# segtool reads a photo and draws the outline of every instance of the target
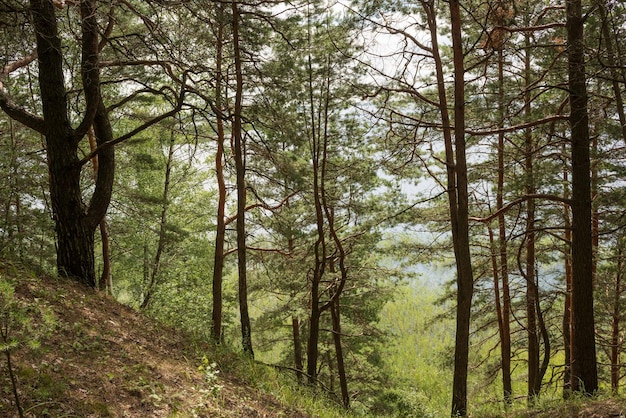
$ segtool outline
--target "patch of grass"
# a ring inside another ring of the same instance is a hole
[[[302,411],[317,418],[346,418],[362,416],[354,411],[346,410],[328,396],[324,391],[298,383],[293,373],[281,371],[274,367],[254,361],[247,356],[241,355],[223,347],[219,347],[215,356],[218,367],[242,382],[269,395],[283,405],[287,405],[295,411]],[[287,415],[280,415],[277,411],[278,416],[289,416]]]
[[[560,418],[593,417],[620,417],[626,415],[626,399],[613,396],[607,393],[601,393],[595,397],[591,397],[579,394],[573,394],[569,399],[565,400],[560,397],[545,395],[537,399],[530,406],[524,398],[517,399],[507,410],[502,403],[494,402],[486,403],[475,408],[470,413],[470,417],[491,418]]]

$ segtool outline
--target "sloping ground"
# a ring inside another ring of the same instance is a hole
[[[10,329],[8,335],[20,340],[20,346],[12,351],[11,361],[17,380],[19,398],[26,416],[49,417],[301,417],[308,416],[280,403],[270,396],[244,384],[225,372],[217,374],[217,379],[208,378],[199,368],[203,363],[210,366],[214,361],[221,369],[221,361],[210,346],[197,344],[182,334],[136,312],[101,294],[66,280],[48,277],[37,278],[25,271],[16,271],[15,267],[0,263],[0,280],[9,278],[14,284],[16,305],[9,310]],[[0,352],[0,417],[18,416],[5,354]],[[39,348],[31,348],[27,345],[38,341]]]
[[[583,402],[580,400],[554,407],[548,408],[541,410],[529,410],[525,412],[514,414],[513,417],[536,418],[621,418],[626,417],[626,402],[621,399],[608,399],[604,400],[598,400]]]

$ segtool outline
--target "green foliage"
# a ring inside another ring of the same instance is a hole
[[[40,341],[50,334],[56,326],[55,316],[49,306],[26,306],[15,297],[15,282],[0,273],[0,334],[2,338],[0,342],[0,352],[11,352],[22,348],[33,349],[38,349],[40,345]]]
[[[56,324],[54,314],[45,306],[38,306],[33,309],[22,304],[15,296],[15,284],[0,272],[0,353],[4,354],[5,363],[10,381],[17,410],[20,417],[24,417],[24,411],[21,404],[15,368],[12,359],[12,353],[24,348],[35,350],[40,347],[40,339],[51,333]],[[42,388],[42,396],[51,396],[53,392],[46,392],[44,388],[57,386],[43,383]],[[37,315],[37,322],[33,321]]]
[[[380,326],[391,335],[388,342],[383,348],[384,370],[390,377],[390,386],[396,390],[384,391],[378,394],[372,405],[379,409],[386,399],[391,403],[387,409],[380,411],[390,416],[402,416],[402,411],[408,409],[416,411],[417,416],[439,416],[447,412],[449,400],[448,392],[451,386],[451,366],[448,359],[453,346],[453,321],[441,316],[446,308],[437,304],[438,295],[436,290],[429,288],[417,281],[409,285],[399,286],[395,297],[387,303],[381,313]]]

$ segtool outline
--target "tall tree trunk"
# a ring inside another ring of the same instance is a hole
[[[217,31],[216,48],[216,71],[215,104],[217,111],[217,148],[215,156],[215,167],[218,186],[218,203],[217,212],[212,285],[212,338],[216,343],[220,343],[222,339],[222,312],[223,302],[222,291],[224,260],[225,256],[224,252],[226,229],[225,218],[226,188],[224,176],[224,149],[225,139],[222,94],[223,73],[222,72],[224,35],[223,31],[224,25],[224,4],[219,2],[216,6]]]
[[[537,315],[536,306],[538,302],[536,298],[538,294],[537,290],[537,281],[535,273],[535,205],[534,199],[529,199],[526,204],[526,233],[525,238],[526,250],[525,270],[524,274],[526,285],[526,306],[527,322],[526,326],[528,342],[528,400],[531,401],[540,394],[541,382],[539,378],[539,360],[540,356],[539,341],[537,330]],[[529,196],[535,194],[533,167],[534,161],[534,143],[531,129],[526,129],[524,133],[525,147],[525,194]],[[525,79],[524,114],[527,121],[531,118],[531,103],[530,89],[531,83],[530,36],[526,34],[525,41],[526,46],[525,53]]]
[[[0,106],[11,116],[45,136],[51,200],[56,232],[57,268],[59,274],[72,277],[92,288],[96,287],[94,259],[94,233],[105,214],[110,201],[114,169],[114,155],[112,146],[99,154],[99,167],[95,188],[88,206],[83,203],[80,182],[82,165],[78,158],[78,144],[87,132],[88,127],[93,125],[98,145],[112,139],[112,132],[99,90],[98,43],[98,29],[95,0],[80,1],[82,43],[81,74],[85,103],[83,119],[76,129],[71,128],[64,80],[63,49],[58,31],[55,10],[52,2],[44,0],[30,0],[30,7],[36,38],[39,67],[39,84],[43,119],[24,111],[9,103],[5,97],[0,97]]]
[[[449,196],[455,195],[450,201],[450,209],[452,221],[452,233],[457,271],[457,296],[455,353],[452,401],[452,416],[467,416],[467,384],[471,306],[473,294],[473,276],[469,237],[469,214],[468,189],[465,134],[465,106],[464,55],[462,47],[462,36],[460,6],[460,0],[450,0],[451,29],[454,67],[454,122],[455,161],[451,161],[451,156],[447,158],[448,170],[453,170],[453,175],[456,180],[456,188],[453,183],[448,185]]]
[[[511,310],[510,303],[510,294],[508,272],[508,258],[505,215],[503,211],[498,214],[499,244],[500,277],[502,284],[502,301],[499,315],[500,319],[501,365],[504,401],[508,406],[512,401],[511,358],[510,315]],[[500,211],[503,207],[504,181],[504,175],[505,169],[504,164],[505,134],[501,131],[498,135],[498,171],[496,205],[496,210]],[[504,58],[502,48],[498,52],[498,82],[499,88],[498,97],[499,123],[500,127],[504,127],[504,119],[506,104],[504,98]],[[499,287],[497,278],[494,284],[495,288]]]
[[[294,364],[298,381],[302,383],[303,371],[303,361],[302,344],[300,334],[300,326],[298,318],[294,315],[292,318],[292,331],[294,347]]]
[[[246,253],[246,234],[245,221],[246,191],[244,151],[242,121],[243,79],[239,33],[240,16],[237,0],[231,3],[232,9],[232,25],[234,56],[236,79],[236,91],[233,128],[234,142],[234,153],[236,169],[237,197],[237,218],[236,222],[238,265],[238,290],[243,352],[251,357],[254,357],[251,335],[251,325],[249,316],[248,303]]]
[[[98,290],[111,294],[112,290],[111,277],[111,265],[110,246],[108,230],[106,218],[103,218],[99,225],[102,249],[103,267],[102,273],[98,282]],[[93,152],[97,147],[95,135],[93,127],[90,127],[88,133],[90,149]],[[99,168],[98,163],[98,157],[97,155],[92,158],[92,162],[94,174],[94,178],[96,181]]]
[[[564,239],[566,246],[564,265],[565,271],[565,283],[566,287],[565,292],[563,318],[562,325],[563,323],[564,365],[564,378],[563,395],[564,399],[568,399],[571,394],[571,339],[572,299],[571,295],[572,289],[572,262],[571,251],[572,231],[570,211],[570,206],[564,203]],[[566,167],[563,173],[563,197],[568,198],[570,194],[569,181],[569,175]],[[565,155],[565,146],[563,146],[564,153]]]
[[[570,106],[570,122],[572,149],[572,265],[573,272],[572,297],[573,316],[572,321],[572,390],[589,394],[595,393],[598,388],[597,365],[595,344],[593,286],[593,261],[591,213],[590,148],[584,51],[583,28],[584,24],[581,0],[566,0],[566,7]]]
[[[341,342],[340,306],[339,301],[339,296],[334,301],[330,308],[333,328],[333,337],[337,362],[337,370],[341,391],[341,396],[343,405],[346,409],[350,407],[350,398],[348,390],[346,373],[345,369],[343,352]]]
[[[622,272],[624,252],[623,247],[619,246],[618,253],[617,271],[615,279],[611,332],[611,351],[610,355],[611,367],[611,389],[613,394],[618,394],[619,390],[619,385],[621,374],[620,345],[620,341],[621,295],[623,291],[622,286]]]
[[[160,270],[162,256],[166,243],[167,221],[168,217],[169,199],[171,184],[171,172],[173,163],[175,139],[175,135],[172,130],[169,142],[165,174],[160,221],[159,228],[159,236],[155,256],[150,267],[150,276],[148,285],[146,289],[144,298],[139,309],[146,309],[151,301],[152,296],[155,290]]]
[[[320,284],[324,275],[327,261],[327,246],[325,232],[324,213],[322,205],[322,181],[324,174],[323,168],[325,167],[323,161],[321,130],[314,94],[312,52],[309,51],[307,63],[308,81],[309,118],[310,118],[309,138],[313,175],[313,197],[315,212],[317,238],[314,247],[315,261],[311,281],[311,307],[309,317],[309,333],[307,347],[307,372],[309,384],[314,385],[317,381],[317,366],[319,354],[318,348],[320,327],[321,305]],[[308,29],[308,38],[309,48],[312,48],[311,22],[309,16]]]
[[[446,92],[444,68],[438,48],[437,21],[436,5],[431,2],[421,2],[427,17],[429,31],[431,38],[431,48],[435,64],[440,112],[442,122],[446,161],[447,183],[451,228],[456,263],[457,285],[456,327],[454,369],[451,412],[452,416],[467,416],[467,377],[468,373],[470,320],[473,291],[473,276],[469,237],[467,168],[465,151],[464,84],[464,68],[461,31],[460,5],[458,0],[451,0],[450,7],[454,62],[454,145],[452,138],[453,129],[450,122]]]

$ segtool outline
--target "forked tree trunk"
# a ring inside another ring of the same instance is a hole
[[[81,27],[81,75],[85,105],[82,121],[76,129],[71,127],[64,78],[64,50],[58,30],[55,9],[52,2],[44,0],[30,0],[30,9],[36,39],[39,68],[39,89],[43,117],[31,114],[12,103],[5,94],[0,94],[0,106],[8,115],[45,136],[51,201],[56,233],[57,269],[59,274],[72,277],[92,288],[96,287],[94,259],[94,233],[105,214],[110,201],[114,169],[114,156],[112,146],[99,154],[99,169],[94,191],[88,204],[83,203],[80,181],[83,164],[78,159],[78,145],[93,124],[98,146],[112,139],[112,132],[100,94],[99,86],[100,80],[98,63],[99,49],[98,41],[99,35],[95,0],[80,1]]]
[[[452,40],[454,63],[454,130],[450,121],[446,91],[444,69],[438,47],[437,15],[434,3],[422,2],[427,19],[437,80],[439,107],[442,123],[446,159],[447,183],[451,228],[456,263],[457,287],[456,329],[454,368],[451,411],[451,416],[467,416],[467,378],[468,374],[470,321],[473,292],[473,275],[469,242],[468,193],[465,135],[465,123],[464,62],[462,46],[460,5],[458,0],[451,0],[450,4]],[[452,137],[454,131],[454,144]]]

